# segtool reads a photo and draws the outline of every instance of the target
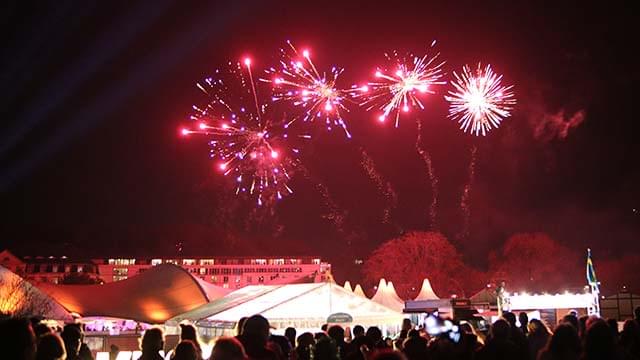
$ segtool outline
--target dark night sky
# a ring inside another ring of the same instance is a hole
[[[570,5],[494,3],[480,7],[471,2],[445,5],[388,3],[277,2],[213,1],[203,3],[157,0],[131,3],[55,1],[47,2],[6,2],[0,12],[2,31],[0,66],[0,245],[26,255],[174,254],[177,241],[183,241],[185,254],[319,254],[336,264],[339,276],[352,270],[346,264],[403,230],[428,229],[427,210],[432,196],[425,168],[415,150],[416,128],[414,116],[403,118],[399,129],[378,124],[371,115],[356,109],[347,118],[355,138],[347,142],[338,131],[317,137],[302,159],[314,177],[321,180],[347,217],[342,234],[324,217],[327,209],[318,191],[300,175],[294,178],[295,195],[278,204],[273,215],[229,194],[223,178],[213,171],[204,142],[177,137],[198,92],[194,84],[227,60],[251,54],[257,67],[272,65],[286,38],[312,49],[317,66],[344,65],[347,85],[367,79],[386,51],[394,49],[420,52],[436,38],[449,73],[467,63],[488,62],[515,86],[518,105],[512,117],[485,139],[462,133],[446,116],[447,108],[441,93],[426,99],[427,110],[422,112],[424,145],[432,154],[439,187],[438,217],[441,229],[473,264],[484,266],[488,251],[499,246],[513,233],[539,230],[580,251],[591,245],[602,258],[640,250],[640,189],[638,126],[635,86],[640,79],[636,56],[637,22],[631,9],[608,3],[606,8]],[[393,226],[380,223],[385,200],[359,165],[359,147],[365,148],[398,195],[398,207],[392,213]],[[475,182],[471,185],[471,229],[467,238],[456,239],[463,222],[460,199],[466,180],[472,146],[478,146]]]

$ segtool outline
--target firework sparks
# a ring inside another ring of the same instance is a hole
[[[489,64],[483,69],[479,63],[477,69],[473,72],[470,67],[465,64],[461,76],[454,72],[455,80],[451,82],[455,89],[454,91],[449,91],[445,99],[450,102],[449,117],[460,122],[460,128],[465,132],[469,131],[477,136],[481,134],[485,136],[488,131],[499,126],[503,119],[510,116],[510,112],[516,103],[512,89],[514,85],[506,86],[501,85],[502,75],[495,74]]]
[[[470,198],[472,190],[473,183],[475,178],[475,172],[477,157],[477,147],[473,146],[471,150],[471,156],[468,169],[468,180],[463,189],[460,202],[460,206],[462,213],[463,217],[463,221],[462,228],[460,232],[457,237],[461,241],[465,239],[469,236],[471,216],[471,207]]]
[[[385,198],[386,202],[386,206],[383,212],[383,222],[386,224],[392,224],[391,216],[394,209],[397,208],[398,199],[397,195],[390,182],[384,180],[384,179],[377,169],[373,160],[365,150],[361,147],[360,151],[361,155],[361,164],[368,176],[374,183],[380,192]]]
[[[417,135],[415,147],[417,152],[425,164],[430,182],[432,195],[431,202],[429,209],[429,218],[431,229],[434,230],[438,229],[437,222],[438,186],[438,179],[435,174],[432,159],[430,153],[422,147],[422,123],[419,118],[417,121]]]
[[[197,134],[209,137],[210,156],[215,162],[216,169],[235,180],[235,193],[255,196],[258,205],[280,199],[294,191],[288,186],[291,171],[297,163],[296,156],[299,152],[298,148],[291,145],[292,142],[287,132],[290,122],[285,113],[279,113],[267,105],[260,102],[251,70],[251,60],[247,58],[243,62],[234,64],[230,62],[227,70],[218,70],[214,77],[209,77],[196,85],[207,97],[207,103],[203,106],[193,106],[193,112],[190,119],[196,123],[195,128],[185,128],[181,130],[182,135],[187,136]],[[303,134],[294,137],[299,138],[309,138]]]
[[[395,50],[391,55],[385,53],[385,56],[391,64],[386,68],[378,68],[375,73],[376,80],[369,83],[359,88],[360,92],[356,97],[364,99],[361,104],[368,111],[374,109],[382,110],[377,119],[382,122],[391,117],[395,117],[395,128],[399,125],[400,113],[409,111],[416,108],[423,110],[424,106],[421,96],[425,94],[434,94],[433,85],[442,85],[447,83],[441,80],[443,73],[442,69],[445,62],[438,62],[439,52],[432,56],[428,53],[421,57],[410,54],[404,57],[399,56]],[[433,49],[435,41],[430,45]]]
[[[334,127],[342,128],[348,138],[351,138],[342,114],[349,111],[345,104],[353,92],[352,90],[344,90],[337,87],[336,83],[344,68],[333,66],[329,72],[319,72],[311,58],[309,50],[304,50],[300,54],[291,42],[287,41],[288,48],[281,49],[282,55],[279,68],[271,68],[266,71],[270,78],[260,80],[274,84],[274,92],[272,100],[277,101],[289,101],[305,110],[301,118],[306,121],[322,120],[329,131]]]

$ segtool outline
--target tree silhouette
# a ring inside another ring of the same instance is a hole
[[[493,281],[505,280],[508,291],[513,292],[558,292],[566,290],[579,288],[585,284],[585,275],[580,272],[580,264],[578,252],[564,246],[544,233],[520,233],[512,236],[506,241],[501,250],[490,253],[489,262],[490,273]]]
[[[393,282],[399,296],[406,300],[416,296],[425,277],[429,279],[437,295],[441,297],[446,297],[453,294],[460,296],[468,295],[483,286],[483,277],[480,272],[465,265],[458,251],[446,238],[443,234],[436,232],[408,232],[400,237],[387,241],[375,250],[364,264],[363,271],[365,282],[372,284],[376,283],[381,277]]]

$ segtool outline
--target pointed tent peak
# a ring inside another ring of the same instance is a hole
[[[387,284],[386,290],[385,291],[393,298],[402,302],[404,302],[404,300],[403,300],[398,296],[392,281],[389,281]]]
[[[382,277],[379,281],[378,288],[377,286],[378,291],[381,289],[385,289],[387,285],[387,283],[385,279],[383,278]]]
[[[428,278],[424,278],[421,289],[419,293],[415,299],[413,300],[435,300],[440,299],[435,293],[432,288],[432,287]]]
[[[349,280],[345,281],[344,286],[343,286],[345,290],[348,290],[349,292],[353,292],[352,286],[351,285],[349,281],[347,281]]]
[[[355,294],[366,298],[366,295],[363,290],[360,284],[356,284],[355,288],[353,289],[353,293]]]

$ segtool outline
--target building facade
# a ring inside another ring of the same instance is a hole
[[[235,289],[250,285],[264,284],[268,285],[301,282],[318,282],[326,280],[331,271],[331,265],[317,257],[219,257],[133,258],[114,258],[83,260],[73,260],[66,257],[17,257],[6,249],[0,253],[0,264],[30,281],[60,284],[68,277],[84,277],[107,283],[127,279],[160,264],[174,264],[180,266],[196,277],[225,288]]]

